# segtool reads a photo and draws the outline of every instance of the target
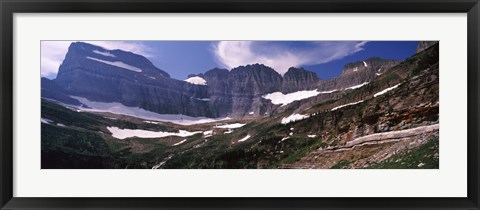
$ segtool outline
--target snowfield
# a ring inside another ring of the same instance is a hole
[[[110,65],[124,69],[136,72],[142,72],[142,69],[126,64],[120,61],[116,61],[110,62],[112,61],[107,61],[91,57],[85,57],[88,59],[92,60],[106,64]]]
[[[282,118],[281,123],[282,124],[286,124],[292,122],[293,122],[305,119],[309,117],[310,116],[298,114],[293,114],[288,117],[286,117]]]
[[[291,93],[285,94],[281,92],[277,92],[271,93],[263,96],[261,97],[271,101],[272,104],[285,106],[286,105],[293,102],[293,101],[297,101],[305,99],[316,96],[322,93],[322,92],[317,91],[317,89],[314,90],[306,91],[299,91]]]
[[[215,126],[216,128],[233,129],[242,127],[247,124],[235,123],[233,124],[228,124],[219,126]]]
[[[318,89],[314,89],[316,90],[307,90],[294,92],[292,93],[284,94],[281,92],[275,92],[262,96],[262,98],[266,99],[271,101],[272,104],[278,105],[285,106],[295,101],[299,101],[305,99],[316,96],[320,94],[326,94],[335,92],[340,91],[337,89],[325,91],[318,91]],[[344,90],[355,89],[359,88],[368,84],[370,82],[364,82],[364,83],[343,89]]]
[[[202,133],[201,131],[191,132],[183,130],[178,130],[180,131],[176,133],[166,132],[159,131],[159,132],[143,130],[135,129],[136,130],[130,129],[121,129],[117,127],[107,127],[108,130],[112,133],[112,137],[119,139],[124,139],[132,137],[145,138],[160,138],[169,136],[173,136],[186,137],[191,136],[197,133]]]
[[[194,76],[196,77],[191,77],[185,80],[183,81],[185,81],[192,84],[199,85],[205,85],[207,84],[205,79],[201,78],[202,77]]]
[[[397,84],[397,85],[387,88],[375,94],[374,93],[374,97],[375,97],[385,94],[385,93],[394,89],[398,87],[400,84]]]
[[[116,56],[108,52],[102,52],[97,50],[93,50],[93,53],[99,54],[105,56],[112,57],[116,57]]]
[[[184,115],[164,114],[160,114],[142,109],[137,107],[128,107],[120,103],[116,102],[109,103],[101,102],[94,102],[84,98],[73,96],[69,96],[79,101],[87,106],[91,108],[91,109],[79,106],[75,107],[83,111],[94,112],[107,112],[115,114],[118,114],[149,120],[165,122],[170,122],[176,124],[185,125],[189,125],[207,123],[226,120],[231,118],[219,118],[193,117]]]
[[[361,101],[354,102],[346,104],[332,108],[331,111],[333,111],[344,107],[353,105],[358,104],[363,102],[365,100],[361,100]]]

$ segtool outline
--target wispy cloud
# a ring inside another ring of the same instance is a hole
[[[306,65],[312,65],[326,63],[353,54],[362,50],[366,42],[356,41],[336,41],[328,42],[324,41],[318,42],[278,42],[256,41],[220,41],[213,46],[213,51],[218,63],[229,69],[242,65],[259,63],[264,64],[273,68],[282,75],[291,67],[298,67]]]
[[[63,61],[71,43],[77,41],[41,41],[41,77],[51,77],[56,75],[58,71],[59,66]],[[153,57],[153,50],[148,47],[141,42],[135,41],[83,41],[85,42],[100,46],[109,50],[118,49],[128,51],[148,57]]]

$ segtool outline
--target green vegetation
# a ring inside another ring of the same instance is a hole
[[[98,135],[92,132],[55,126],[42,123],[41,141],[42,155],[42,168],[106,168],[110,167],[110,149],[103,139]]]
[[[92,132],[91,132],[49,125],[47,124],[42,124],[42,130],[41,134],[42,144],[42,148],[49,149],[58,150],[71,153],[75,153],[85,155],[107,155],[110,151],[108,146],[102,138],[98,135]]]
[[[429,169],[439,169],[439,141],[437,137],[430,140],[426,143],[422,145],[417,148],[410,150],[404,152],[393,156],[380,163],[370,165],[368,168],[375,169],[416,169],[420,168]]]
[[[41,106],[41,114],[42,118],[46,118],[53,121],[57,123],[61,123],[67,126],[74,126],[81,127],[87,129],[91,131],[99,131],[98,126],[102,124],[105,119],[101,116],[90,113],[73,111],[60,105],[42,99]]]
[[[282,165],[282,164],[286,164],[293,163],[299,160],[307,154],[317,149],[322,147],[326,147],[328,145],[320,138],[322,137],[315,137],[317,138],[307,139],[303,139],[307,141],[307,143],[303,145],[296,150],[285,158],[281,160],[276,164],[273,166],[278,167]]]

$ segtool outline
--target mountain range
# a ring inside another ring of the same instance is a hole
[[[42,97],[59,101],[68,104],[81,104],[78,100],[68,97],[73,96],[85,98],[91,101],[106,102],[117,102],[130,107],[137,107],[160,114],[181,114],[196,117],[200,116],[213,118],[220,117],[238,117],[251,115],[258,116],[277,113],[280,108],[261,96],[277,92],[286,94],[304,90],[317,90],[321,92],[344,89],[367,83],[401,61],[382,59],[377,57],[353,63],[346,64],[341,74],[333,79],[323,80],[317,77],[316,73],[300,68],[292,67],[282,76],[270,67],[260,64],[241,66],[229,70],[216,68],[199,75],[189,75],[194,79],[204,80],[204,84],[173,79],[166,72],[159,69],[143,56],[120,50],[107,50],[101,47],[81,42],[76,42],[71,44],[64,60],[60,66],[57,77],[53,81],[42,77]],[[328,100],[332,97],[323,97],[323,100]]]
[[[121,50],[109,50],[83,42],[76,42],[71,44],[55,79],[42,78],[42,140],[42,168],[149,168],[153,169],[168,168],[396,168],[439,168],[439,42],[419,41],[416,54],[404,60],[393,60],[376,57],[345,64],[340,76],[329,79],[319,78],[314,72],[301,68],[291,67],[283,76],[264,64],[255,64],[239,66],[230,70],[215,68],[200,74],[190,75],[184,81],[171,78],[169,74],[153,65],[146,57]]]

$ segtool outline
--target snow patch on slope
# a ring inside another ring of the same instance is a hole
[[[238,141],[238,142],[242,142],[247,140],[252,136],[248,135],[243,138],[239,140]]]
[[[294,92],[292,93],[284,94],[281,92],[276,92],[265,95],[261,97],[271,101],[272,104],[285,106],[286,105],[295,101],[297,101],[305,99],[316,96],[323,93],[331,93],[332,91],[319,92],[316,88],[315,90],[306,91],[308,90]],[[336,91],[335,89],[333,92]]]
[[[244,126],[245,125],[247,124],[235,123],[233,124],[228,124],[219,126],[215,126],[215,127],[219,128],[223,128],[227,129],[225,128],[232,129],[239,128]]]
[[[145,138],[160,138],[170,136],[175,136],[184,137],[191,136],[197,133],[201,133],[201,131],[191,132],[183,130],[178,130],[180,131],[176,133],[166,132],[159,131],[159,132],[143,130],[135,129],[136,130],[130,129],[121,129],[117,127],[107,127],[108,130],[112,133],[112,137],[119,139],[124,139],[132,137]]]
[[[97,50],[93,50],[94,53],[109,57],[116,57],[116,56],[108,52],[102,52]]]
[[[53,121],[49,119],[43,118],[41,118],[41,123],[48,124],[49,124],[53,123]]]
[[[287,117],[282,118],[281,123],[282,124],[286,124],[288,123],[297,121],[302,120],[308,118],[308,116],[306,115],[297,114],[293,114]]]
[[[210,137],[213,135],[213,131],[211,130],[207,131],[204,131],[203,134],[205,138]]]
[[[354,86],[346,88],[345,89],[345,90],[352,89],[356,89],[368,84],[370,82],[364,82],[364,83]]]
[[[106,112],[140,118],[145,120],[149,120],[165,122],[169,122],[182,125],[189,125],[207,123],[226,120],[231,118],[219,118],[193,117],[184,115],[164,114],[159,114],[154,112],[148,111],[138,107],[128,107],[120,103],[116,102],[109,103],[103,102],[94,102],[84,98],[75,96],[69,96],[76,99],[90,108],[78,106],[76,108],[83,111],[96,112]]]
[[[159,124],[159,122],[149,121],[143,121],[143,122],[151,124]]]
[[[210,101],[210,99],[208,98],[195,98],[196,100],[205,101]]]
[[[365,100],[361,100],[361,101],[354,102],[346,104],[332,108],[331,111],[333,111],[344,107],[353,105],[358,104],[363,102]]]
[[[120,61],[107,61],[91,57],[85,57],[88,59],[92,60],[106,64],[121,68],[132,71],[137,72],[142,72],[142,69],[126,64]]]
[[[367,63],[364,61],[363,60],[364,67],[368,67]]]
[[[181,141],[172,145],[172,146],[176,146],[181,144],[187,141],[187,139],[185,139]]]
[[[397,85],[387,88],[375,94],[374,93],[374,97],[375,97],[385,94],[385,93],[394,89],[398,87],[400,84],[397,84]]]
[[[194,76],[196,77],[191,77],[185,80],[183,81],[185,81],[192,84],[197,85],[205,85],[207,84],[205,79],[201,78],[202,77]]]

